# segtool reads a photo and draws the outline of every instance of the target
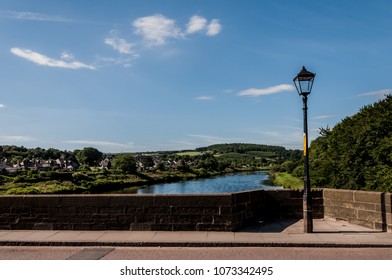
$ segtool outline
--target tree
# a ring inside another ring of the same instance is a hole
[[[344,119],[332,129],[328,129],[321,130],[321,135],[316,140],[312,141],[310,148],[310,168],[311,182],[318,186],[329,186],[337,188],[374,190],[388,192],[392,191],[392,186],[390,183],[392,176],[392,97],[391,94],[384,99],[372,105],[365,106],[356,114],[350,117]]]
[[[137,169],[136,162],[135,158],[130,154],[122,154],[117,156],[116,156],[114,160],[113,161],[113,168],[116,170],[118,170],[124,173],[136,173]]]
[[[97,166],[101,159],[102,159],[103,153],[96,149],[97,148],[88,147],[86,148],[85,148],[76,153],[76,158],[80,165]]]

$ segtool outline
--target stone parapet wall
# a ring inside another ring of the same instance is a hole
[[[370,228],[375,229],[392,232],[392,211],[391,207],[392,203],[392,193],[373,192],[352,190],[324,189],[324,216],[344,220],[356,224]]]
[[[265,202],[266,206],[262,215],[264,216],[266,220],[276,219],[293,218],[303,218],[303,190],[280,189],[278,190],[271,190],[265,191]],[[311,192],[313,204],[313,217],[319,219],[324,217],[323,202],[323,189],[312,189]]]
[[[16,195],[0,196],[0,229],[13,229],[20,230],[24,229],[65,230],[156,230],[179,231],[183,230],[234,231],[241,228],[251,221],[256,220],[271,220],[285,216],[298,217],[302,216],[302,206],[301,191],[282,190],[278,191],[271,191],[257,190],[227,194],[181,195],[30,195],[20,196]]]
[[[227,194],[179,195],[51,195],[12,195],[0,196],[0,230],[21,230],[26,229],[49,230],[150,230],[180,231],[186,230],[195,231],[237,231],[253,221],[264,221],[287,218],[303,218],[303,190],[256,190]],[[392,216],[391,203],[392,198],[390,193],[383,193],[328,189],[313,189],[312,193],[313,201],[313,218],[329,217],[342,220],[372,228],[392,231]]]

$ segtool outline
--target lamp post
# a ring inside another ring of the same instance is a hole
[[[304,184],[303,207],[304,233],[313,233],[313,215],[312,198],[310,189],[309,166],[309,161],[308,157],[309,153],[308,148],[308,135],[307,112],[307,102],[308,96],[311,92],[315,76],[315,74],[306,70],[304,65],[302,69],[293,80],[299,95],[302,96],[303,104],[304,131]]]

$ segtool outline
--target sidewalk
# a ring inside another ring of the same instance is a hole
[[[119,247],[123,246],[144,247],[160,246],[165,247],[388,247],[392,248],[392,234],[370,229],[340,221],[325,219],[314,221],[314,233],[303,234],[303,220],[286,220],[270,223],[260,223],[244,229],[239,232],[211,232],[183,231],[179,232],[157,231],[94,231],[22,230],[15,231],[9,230],[0,230],[0,246],[104,246]]]

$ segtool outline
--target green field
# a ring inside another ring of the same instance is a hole
[[[188,151],[186,152],[180,152],[176,153],[176,155],[183,156],[197,156],[201,154],[200,152],[196,151]]]

